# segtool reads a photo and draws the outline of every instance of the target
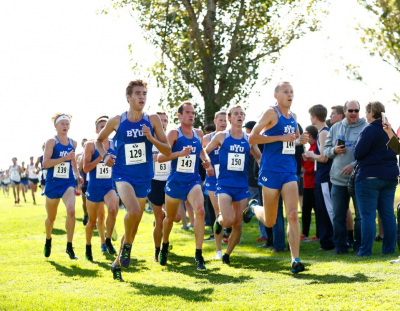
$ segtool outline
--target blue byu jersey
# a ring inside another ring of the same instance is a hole
[[[49,186],[54,183],[63,183],[70,182],[74,183],[75,179],[73,173],[71,165],[71,160],[57,164],[53,167],[47,169],[46,182],[46,186]],[[72,151],[75,151],[73,144],[73,140],[70,138],[68,138],[69,144],[65,146],[59,142],[57,136],[54,136],[55,144],[52,155],[51,159],[57,159],[61,158],[65,156]]]

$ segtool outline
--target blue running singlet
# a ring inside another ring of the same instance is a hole
[[[65,184],[70,182],[75,183],[75,179],[73,173],[71,165],[71,160],[57,164],[53,167],[47,169],[46,182],[46,188],[51,185],[55,183]],[[70,138],[68,138],[69,142],[67,146],[61,144],[55,135],[55,144],[52,155],[51,159],[56,159],[61,158],[65,156],[72,151],[75,151],[73,144],[73,140]]]
[[[190,139],[184,136],[182,132],[180,127],[177,129],[178,133],[178,138],[175,144],[172,148],[172,152],[176,152],[181,151],[185,147],[192,147],[192,151],[189,155],[180,157],[171,161],[171,170],[167,180],[167,182],[177,182],[186,184],[190,184],[192,181],[196,181],[201,180],[198,169],[200,153],[202,149],[201,141],[195,129],[192,130],[193,135]]]
[[[229,131],[225,131],[225,138],[220,150],[219,151],[220,173],[218,179],[218,186],[239,187],[248,188],[248,176],[247,172],[249,159],[250,147],[247,134],[243,132],[243,135],[241,139],[233,138]]]
[[[87,174],[88,178],[88,183],[87,190],[89,193],[94,192],[101,192],[103,189],[114,188],[114,183],[112,179],[112,167],[107,167],[102,159],[96,166],[96,167]],[[113,141],[109,139],[109,149],[106,151],[110,154],[115,155],[114,146]],[[91,161],[92,162],[98,158],[100,154],[96,148],[95,148],[92,156]]]
[[[297,170],[297,163],[295,157],[295,142],[287,142],[277,141],[279,142],[268,143],[264,144],[264,147],[261,159],[260,168],[260,172],[264,171],[293,173],[296,174]],[[263,133],[263,135],[270,136],[275,136],[284,135],[290,133],[296,133],[297,129],[297,123],[292,113],[290,118],[284,117],[275,105],[270,107],[274,109],[278,116],[278,120],[277,124]]]
[[[320,163],[322,162],[315,161],[315,183],[321,183],[330,182],[330,172],[333,161],[333,159],[327,159],[329,160],[325,163]],[[319,135],[323,130],[329,131],[330,129],[329,127],[325,127],[319,131],[316,140],[317,141],[316,146],[315,154],[320,156]]]
[[[153,166],[152,148],[153,144],[142,134],[142,126],[145,125],[150,128],[152,135],[154,135],[154,131],[150,122],[150,117],[144,112],[142,118],[139,122],[130,122],[127,117],[128,112],[124,112],[120,118],[120,124],[116,133],[113,139],[116,155],[115,164],[113,168],[113,178],[115,182],[128,178],[138,183],[150,182],[154,175]]]

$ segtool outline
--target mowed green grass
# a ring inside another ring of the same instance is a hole
[[[388,262],[399,255],[381,256],[381,243],[375,243],[373,256],[366,258],[357,258],[351,255],[336,256],[329,252],[318,252],[319,243],[301,243],[301,258],[306,265],[306,272],[296,275],[290,273],[290,256],[288,252],[274,254],[257,246],[258,229],[256,219],[244,226],[242,241],[231,257],[231,267],[214,260],[214,243],[210,242],[204,244],[204,254],[207,264],[207,271],[198,273],[193,262],[194,248],[194,233],[180,230],[180,224],[174,226],[170,242],[174,246],[167,266],[163,267],[153,262],[152,215],[145,213],[133,246],[131,267],[123,271],[124,283],[113,281],[110,266],[113,256],[100,253],[100,242],[97,232],[93,239],[94,263],[84,260],[85,239],[80,196],[76,199],[76,225],[74,245],[78,260],[72,262],[65,253],[66,237],[64,225],[66,215],[64,205],[60,205],[53,236],[52,256],[48,259],[43,256],[45,211],[44,198],[40,197],[36,206],[28,202],[14,207],[12,198],[4,198],[0,193],[0,235],[1,239],[0,262],[0,310],[9,310],[268,310],[399,310],[398,299],[400,291],[400,265],[392,265]],[[124,211],[119,211],[117,223],[118,234],[122,233]]]

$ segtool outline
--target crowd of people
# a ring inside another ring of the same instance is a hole
[[[176,109],[180,126],[167,132],[168,118],[166,113],[147,114],[144,110],[147,97],[147,84],[140,79],[128,83],[125,94],[130,109],[114,117],[101,116],[94,121],[97,140],[82,140],[83,154],[75,154],[77,142],[68,137],[72,116],[59,112],[52,118],[57,134],[45,142],[42,156],[35,161],[31,156],[29,165],[17,165],[17,158],[12,158],[13,166],[1,173],[1,183],[4,195],[9,195],[9,185],[12,185],[15,204],[20,204],[20,191],[26,203],[25,194],[29,185],[35,205],[35,193],[39,182],[46,200],[46,239],[44,247],[45,258],[51,256],[52,232],[61,198],[67,210],[66,224],[67,238],[66,252],[71,259],[77,259],[72,245],[75,225],[75,206],[76,186],[81,189],[86,230],[86,259],[93,262],[92,241],[93,230],[98,227],[102,251],[116,256],[110,267],[115,280],[123,281],[121,267],[129,268],[132,247],[147,201],[154,215],[154,262],[164,266],[168,264],[168,255],[171,249],[170,235],[174,222],[182,221],[182,229],[193,227],[195,236],[194,247],[194,262],[198,270],[207,270],[202,251],[204,241],[215,241],[215,258],[228,266],[234,249],[241,241],[243,226],[254,217],[258,219],[261,247],[277,252],[286,251],[285,241],[283,207],[286,213],[288,246],[291,256],[290,272],[298,273],[306,269],[300,258],[300,242],[320,242],[320,252],[331,251],[338,255],[348,254],[351,249],[355,256],[371,256],[374,240],[382,240],[382,254],[395,253],[397,228],[393,205],[399,172],[396,154],[400,153],[400,143],[384,113],[386,108],[379,102],[369,102],[365,107],[365,118],[360,117],[361,104],[355,100],[349,100],[342,106],[334,106],[327,121],[328,109],[322,105],[314,105],[309,110],[311,124],[303,130],[291,109],[294,93],[290,82],[278,82],[274,92],[276,104],[267,108],[258,121],[246,121],[246,112],[240,104],[215,114],[214,124],[205,126],[206,135],[199,129],[193,127],[196,116],[195,108],[189,100],[184,102]],[[117,240],[115,225],[120,204],[125,207],[124,230],[119,249],[115,249],[112,242]],[[313,209],[315,213],[316,233],[314,237],[309,236]],[[210,238],[204,238],[206,221],[213,227]],[[348,192],[348,183],[352,175],[355,185],[355,193]],[[376,239],[376,213],[378,209],[380,232]],[[299,203],[302,211],[302,229],[298,217]],[[354,221],[350,207],[350,198],[354,204]],[[189,214],[190,226],[186,222],[186,210]],[[227,243],[225,251],[221,245]],[[390,262],[398,263],[399,259]]]

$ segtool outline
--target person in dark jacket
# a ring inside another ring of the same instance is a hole
[[[360,132],[354,151],[354,156],[358,163],[358,169],[355,178],[355,188],[356,196],[361,215],[361,231],[362,237],[361,246],[359,249],[358,256],[368,256],[372,254],[372,248],[376,232],[376,224],[375,220],[377,209],[381,219],[384,236],[382,246],[382,254],[390,254],[395,252],[396,240],[396,221],[393,210],[394,200],[397,183],[397,177],[399,174],[397,163],[396,153],[387,147],[388,137],[383,128],[381,114],[386,111],[384,105],[378,101],[370,102],[366,105],[366,119],[369,124]]]

